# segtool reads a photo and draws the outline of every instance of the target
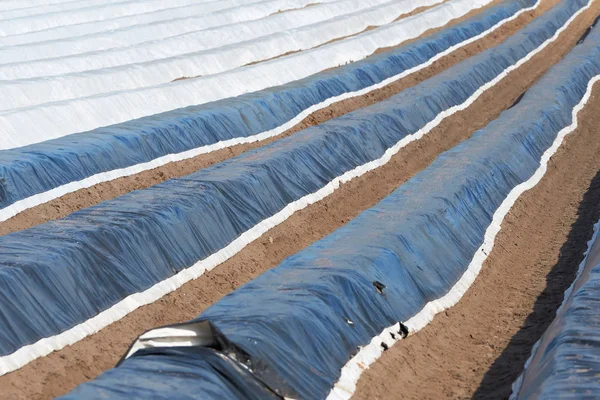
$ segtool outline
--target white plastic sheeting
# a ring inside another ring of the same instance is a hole
[[[44,3],[38,5],[34,7],[16,8],[8,10],[0,10],[0,20],[14,19],[29,16],[53,13],[54,12],[62,12],[76,10],[93,7],[103,6],[118,3],[116,4],[130,3],[132,0],[89,0],[85,1],[72,1],[54,4]],[[151,2],[154,0],[145,0],[144,2]]]
[[[4,0],[0,2],[0,12],[4,11],[13,10],[32,8],[37,7],[48,5],[62,5],[67,6],[71,5],[76,7],[78,4],[85,3],[89,3],[91,0]],[[124,0],[108,0],[104,3],[119,2]]]
[[[42,30],[65,25],[75,25],[93,21],[102,21],[114,18],[141,14],[171,8],[184,7],[190,4],[212,2],[211,0],[159,0],[151,3],[139,2],[129,2],[121,4],[112,4],[76,10],[56,12],[46,14],[27,16],[19,18],[4,20],[0,23],[0,36],[11,35]]]
[[[226,0],[219,2],[219,9],[215,11],[210,3],[185,7],[188,11],[187,15],[175,18],[165,14],[165,19],[125,27],[117,29],[106,30],[78,35],[73,32],[79,30],[71,26],[55,28],[46,31],[36,32],[20,35],[0,37],[0,51],[4,52],[21,53],[17,58],[9,57],[11,61],[2,60],[2,63],[14,62],[30,59],[50,58],[90,51],[96,51],[118,47],[122,47],[178,35],[213,27],[263,18],[282,10],[288,10],[306,6],[312,0],[264,0],[238,6],[239,0]]]
[[[152,12],[113,18],[100,21],[92,21],[84,23],[63,25],[51,28],[6,36],[0,36],[0,46],[11,46],[69,38],[122,29],[147,24],[158,24],[177,19],[184,19],[190,17],[229,9],[233,7],[243,8],[256,3],[267,3],[269,0],[211,0],[210,2],[194,4],[188,6],[164,9]]]
[[[540,160],[540,165],[528,179],[513,188],[494,213],[492,221],[485,232],[484,241],[476,252],[465,272],[446,295],[426,304],[421,311],[404,323],[408,330],[410,335],[417,333],[430,323],[437,314],[456,305],[462,297],[474,282],[482,268],[483,264],[494,247],[495,238],[502,228],[502,222],[521,194],[535,187],[541,180],[546,173],[549,160],[558,151],[566,136],[577,130],[578,122],[578,116],[589,100],[594,84],[600,80],[600,76],[596,75],[589,81],[584,95],[578,104],[571,110],[572,122],[558,132],[550,147],[545,150]],[[357,387],[361,374],[380,358],[384,350],[381,346],[382,339],[394,326],[390,326],[373,338],[373,342],[361,349],[342,369],[339,380],[330,393],[326,400],[347,400],[352,397]],[[579,10],[561,27],[556,31],[554,35],[520,61],[504,71],[496,78],[480,88],[470,101],[471,103],[487,89],[498,83],[510,73],[524,64],[557,39],[580,14],[591,7],[593,1]],[[384,341],[389,348],[403,338],[399,337]]]
[[[388,24],[400,15],[411,11],[417,6],[412,0],[405,0],[398,2],[388,2],[383,5],[341,16],[321,22],[269,35],[253,40],[205,51],[200,51],[154,61],[92,71],[65,75],[7,82],[0,82],[0,90],[5,94],[0,99],[0,110],[7,110],[110,92],[135,89],[167,83],[182,77],[207,76],[223,72],[255,62],[276,57],[289,52],[305,50],[318,46],[338,38],[356,34],[371,26]],[[272,18],[231,27],[243,37],[244,25],[254,32],[269,28],[267,20],[272,20],[272,25],[281,27],[290,26],[329,16],[335,13],[359,8],[366,3],[362,0],[345,0],[341,2],[318,6],[276,15]],[[227,29],[216,29],[203,34],[207,44],[217,42],[221,32]],[[421,0],[421,5],[434,5],[442,0]],[[235,34],[227,37],[234,38]]]
[[[488,82],[463,103],[446,111],[410,137],[406,137],[387,150],[381,158],[362,165],[341,175],[317,191],[306,196],[295,202],[289,204],[280,212],[264,220],[253,228],[251,234],[246,236],[246,232],[227,247],[214,254],[207,263],[203,261],[185,270],[186,278],[181,278],[184,274],[183,272],[168,283],[161,282],[144,292],[128,297],[129,304],[118,307],[114,306],[84,323],[88,326],[79,325],[68,331],[36,343],[18,355],[19,361],[15,355],[15,365],[23,365],[33,359],[25,357],[37,357],[45,354],[35,352],[51,351],[53,345],[63,347],[69,343],[79,340],[90,332],[94,332],[101,328],[103,324],[107,324],[123,316],[127,311],[127,307],[139,307],[141,299],[145,301],[151,301],[163,295],[165,290],[174,291],[173,281],[178,288],[187,279],[192,279],[207,270],[211,268],[213,260],[224,255],[231,256],[233,250],[243,248],[250,241],[261,235],[276,224],[282,222],[296,211],[331,194],[339,187],[339,183],[348,181],[382,165],[388,162],[392,155],[411,142],[418,139],[426,134],[444,119],[470,104],[486,90],[494,85]],[[494,84],[498,83],[501,79],[494,80]],[[12,369],[19,367],[12,365]]]
[[[202,24],[214,24],[224,16],[245,14],[248,10],[237,7],[229,12],[202,16],[185,21],[175,21],[163,26],[166,36],[153,25],[147,25],[133,29],[64,40],[8,47],[1,50],[2,56],[1,64],[18,64],[7,67],[8,71],[20,70],[20,64],[29,61],[39,60],[31,69],[44,74],[35,76],[55,75],[59,74],[154,60],[213,48],[242,41],[247,41],[261,36],[318,22],[371,7],[391,0],[336,0],[330,3],[282,13],[272,14],[283,6],[300,7],[306,6],[311,0],[289,0],[284,4],[270,4],[264,8],[260,2],[250,8],[270,9],[271,15],[263,15],[260,19],[224,25],[215,25],[210,29],[205,29]],[[46,66],[53,72],[43,72],[42,66]],[[134,38],[134,43],[128,43],[129,38]],[[32,77],[19,75],[18,78]]]
[[[117,123],[195,104],[200,104],[284,84],[346,63],[364,59],[379,48],[393,46],[419,36],[429,29],[442,26],[474,9],[488,4],[493,0],[450,0],[442,5],[392,24],[310,50],[258,64],[237,69],[220,74],[130,91],[125,91],[61,102],[0,114],[1,137],[0,150],[17,147]]]

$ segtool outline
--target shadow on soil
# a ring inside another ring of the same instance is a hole
[[[532,311],[529,315],[521,328],[513,337],[502,353],[494,362],[485,375],[480,385],[474,394],[472,399],[507,399],[511,392],[511,386],[521,372],[534,344],[545,331],[554,318],[556,310],[562,302],[564,291],[569,287],[573,280],[578,266],[583,259],[583,254],[586,249],[587,242],[592,236],[594,223],[600,218],[600,172],[598,172],[592,181],[580,204],[578,209],[576,222],[572,225],[566,242],[561,248],[558,261],[546,278],[546,287],[536,300]]]

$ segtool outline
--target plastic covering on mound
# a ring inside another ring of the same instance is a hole
[[[443,0],[419,0],[419,4],[411,0],[389,2],[385,0],[345,0],[327,4],[321,4],[272,15],[267,18],[196,31],[159,40],[153,40],[137,45],[53,60],[62,66],[58,68],[48,65],[48,60],[39,61],[41,75],[32,79],[22,79],[21,73],[36,72],[31,63],[22,63],[23,71],[17,71],[19,78],[3,84],[4,97],[0,97],[0,110],[13,110],[23,107],[45,107],[44,103],[86,98],[104,93],[133,90],[175,82],[167,86],[178,85],[180,90],[195,79],[225,72],[288,54],[318,47],[340,38],[361,34],[367,27],[385,25],[393,22],[398,16],[414,11],[417,7],[433,6]],[[15,47],[15,51],[39,54],[34,48]],[[77,46],[60,42],[61,47],[73,48]],[[64,71],[63,66],[71,70],[75,65],[78,72]],[[4,77],[0,67],[0,80]],[[182,83],[182,77],[189,77]]]
[[[600,242],[598,238],[600,227],[600,220],[595,225],[593,238],[589,242],[585,258],[579,266],[577,277],[565,294],[563,303],[557,312],[555,319],[535,346],[522,375],[513,386],[512,399],[590,399],[600,397]],[[584,35],[585,42],[598,42],[600,27],[598,27],[599,18],[595,21],[595,26]]]
[[[4,9],[3,5],[0,5],[0,20],[10,20],[24,18],[24,19],[43,16],[52,19],[55,13],[60,12],[64,13],[71,12],[79,13],[83,11],[97,10],[101,14],[106,13],[99,18],[108,16],[107,10],[122,9],[126,16],[128,8],[135,12],[135,8],[141,6],[138,4],[126,4],[136,2],[119,0],[95,0],[79,1],[78,0],[52,4],[52,1],[33,7],[26,4],[16,9]],[[169,6],[169,0],[143,0],[136,3],[147,3],[142,5],[140,11],[145,12],[151,12],[157,9],[161,9]],[[184,0],[182,4],[188,4],[192,2],[198,2],[203,0]],[[173,1],[175,6],[181,5],[182,1]]]
[[[3,128],[1,132],[0,149],[11,149],[131,120],[193,105],[204,104],[293,82],[341,65],[365,59],[381,48],[396,46],[408,40],[416,39],[430,29],[443,26],[475,9],[488,5],[493,0],[448,0],[442,4],[418,14],[381,27],[310,49],[239,68],[235,68],[221,73],[172,82],[166,81],[161,84],[129,90],[119,90],[98,95],[87,96],[0,113],[0,124]],[[54,70],[72,64],[60,60],[56,63],[44,59],[41,64],[33,62],[18,65],[25,67],[40,66],[45,70]],[[249,57],[247,49],[239,57]],[[139,72],[140,78],[145,76],[143,67]],[[274,40],[273,46],[280,45],[281,41]],[[0,65],[0,71],[4,71],[4,66]]]
[[[190,29],[194,24],[176,20],[172,22],[174,33],[167,36],[159,36],[162,30],[144,26],[151,33],[147,36],[133,35],[129,32],[110,31],[101,35],[87,35],[83,37],[8,47],[2,50],[5,55],[3,63],[8,64],[47,59],[53,59],[44,62],[56,62],[63,59],[69,72],[96,70],[109,66],[115,66],[169,58],[174,56],[194,54],[201,51],[252,40],[268,35],[322,22],[331,19],[335,21],[339,18],[358,11],[371,12],[370,7],[384,5],[384,9],[401,12],[404,8],[410,10],[418,7],[421,1],[425,7],[429,2],[422,0],[417,3],[407,4],[409,0],[397,1],[389,4],[389,0],[339,0],[317,3],[310,7],[306,7],[311,0],[296,1],[297,7],[284,7],[285,12],[273,12],[258,19],[219,26],[207,30],[200,24],[194,29]],[[376,22],[394,21],[395,16],[388,15],[386,20],[381,17],[370,20]],[[57,75],[62,71],[50,69],[42,77]],[[193,22],[211,22],[210,15]],[[253,5],[258,9],[264,8],[262,3]],[[200,69],[196,75],[204,75],[204,71]],[[122,37],[126,40],[122,44],[118,39]],[[122,88],[117,86],[110,91],[118,90]],[[399,5],[396,11],[393,5]],[[184,30],[180,34],[176,30]],[[345,33],[342,28],[339,33]],[[241,11],[248,11],[241,7]]]
[[[133,359],[121,368],[112,370],[106,373],[103,381],[93,383],[95,390],[94,395],[100,395],[107,400],[115,397],[133,399],[165,399],[222,399],[272,400],[282,399],[252,375],[245,367],[229,357],[209,348],[195,347],[197,348],[156,349],[142,350],[143,357]],[[117,382],[122,388],[116,389],[113,385]]]
[[[123,1],[111,4],[108,2],[91,6],[73,9],[66,9],[61,5],[43,5],[33,8],[26,7],[20,10],[7,10],[1,13],[0,35],[5,36],[43,30],[66,25],[75,25],[127,16],[135,17],[139,14],[149,13],[171,8],[175,8],[197,3],[211,3],[211,0],[155,0],[151,1]],[[54,10],[44,10],[44,8],[59,8]],[[32,12],[28,15],[28,9]]]
[[[417,132],[441,113],[468,100],[481,86],[495,78],[550,38],[587,1],[581,0],[565,0],[542,17],[501,44],[385,101],[297,133],[289,137],[178,179],[173,179],[76,212],[64,218],[0,237],[0,320],[11,321],[0,332],[0,371],[9,371],[38,356],[47,354],[48,349],[74,342],[118,319],[142,305],[154,301],[229,258],[268,229],[284,220],[294,212],[334,190],[340,183],[386,162],[392,147],[408,136]],[[35,346],[23,347],[49,337]],[[63,332],[63,337],[52,337]]]
[[[254,2],[235,0],[226,0],[212,4],[195,4],[184,8],[187,14],[183,14],[178,18],[166,18],[151,23],[139,24],[118,29],[110,29],[111,23],[107,21],[109,28],[101,32],[78,35],[77,28],[70,27],[72,35],[56,39],[39,38],[40,40],[29,43],[18,43],[14,36],[0,37],[0,44],[3,52],[7,52],[7,57],[2,63],[11,63],[48,58],[54,58],[89,52],[99,52],[103,50],[141,44],[206,30],[210,28],[214,29],[225,26],[244,25],[249,22],[271,21],[271,15],[285,15],[285,11],[295,13],[291,10],[302,9],[313,0],[274,0]],[[334,4],[349,4],[347,0],[329,0]],[[320,9],[323,2],[319,1],[313,5]],[[55,71],[48,71],[45,76],[53,75]],[[213,11],[211,5],[218,5],[217,9]],[[218,40],[212,45],[220,45]],[[223,37],[219,39],[229,39]]]
[[[14,203],[59,187],[91,177],[91,182],[81,182],[68,190],[75,190],[111,178],[132,174],[150,168],[143,163],[151,163],[153,167],[185,157],[181,153],[225,141],[251,137],[281,127],[306,110],[331,98],[372,86],[423,63],[452,46],[477,35],[526,6],[532,4],[534,0],[504,2],[459,25],[395,50],[287,85],[201,106],[187,108],[85,133],[70,136],[18,149],[0,152],[0,208],[4,209]],[[0,213],[0,221],[16,214],[15,209]],[[27,208],[27,202],[37,203],[33,199],[14,207],[20,210]],[[42,195],[42,201],[48,201],[57,195]],[[124,172],[118,170],[129,167],[134,170]],[[156,160],[164,156],[169,160]]]
[[[530,89],[516,106],[502,113],[500,117],[456,147],[440,155],[431,165],[404,184],[374,207],[364,212],[332,234],[285,260],[278,266],[226,296],[187,325],[181,324],[150,331],[141,337],[162,337],[153,346],[174,345],[182,338],[174,334],[169,342],[169,333],[183,333],[198,340],[198,346],[216,350],[225,358],[245,366],[257,378],[277,394],[293,398],[314,399],[325,398],[340,375],[340,370],[361,346],[365,346],[384,329],[412,318],[428,303],[446,296],[464,274],[483,242],[487,230],[500,207],[518,185],[527,185],[541,169],[541,159],[556,149],[559,132],[573,123],[572,112],[584,97],[592,78],[600,74],[600,30],[596,30],[588,39]],[[154,355],[145,362],[147,349],[136,352],[116,368],[77,388],[64,398],[127,398],[136,396],[136,388],[129,388],[121,382],[140,378],[136,385],[152,384],[150,371],[169,373],[171,364],[180,356],[171,354],[174,350],[154,348]],[[162,398],[168,393],[160,387],[151,395]],[[176,399],[179,393],[175,390],[167,394]],[[136,346],[148,346],[141,340]]]
[[[580,267],[580,275],[574,283],[555,319],[537,344],[522,376],[516,385],[516,391],[512,394],[511,399],[591,399],[600,397],[600,243],[597,239],[592,243],[589,253]]]
[[[111,31],[119,38],[124,38],[119,34],[136,33],[142,35],[146,34],[148,28],[155,27],[158,32],[148,35],[157,39],[156,35],[161,33],[165,35],[183,33],[175,28],[170,29],[170,25],[181,21],[184,31],[186,26],[190,28],[189,22],[198,22],[194,30],[207,27],[261,18],[270,14],[273,6],[286,10],[304,4],[306,0],[258,0],[251,3],[246,0],[214,0],[209,2],[193,4],[187,6],[163,9],[152,12],[126,16],[72,25],[64,25],[42,30],[4,36],[0,36],[0,46],[17,46],[40,42],[65,39],[70,41],[85,36],[93,36],[107,34]],[[4,3],[0,2],[0,7]],[[144,40],[143,36],[140,40]]]

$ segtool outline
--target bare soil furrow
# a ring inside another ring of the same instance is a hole
[[[475,283],[456,306],[437,316],[426,328],[391,348],[360,379],[355,399],[395,399],[400,391],[405,399],[433,399],[448,398],[503,399],[510,395],[511,385],[521,372],[534,344],[552,321],[562,301],[564,292],[574,278],[593,230],[593,224],[600,218],[600,129],[596,121],[600,111],[600,86],[596,84],[589,102],[581,114],[578,129],[570,135],[550,161],[547,173],[538,185],[521,196],[503,222],[493,249]],[[586,17],[587,22],[599,13],[598,5]]]

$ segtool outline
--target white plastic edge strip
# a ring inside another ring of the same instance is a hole
[[[594,225],[592,238],[587,243],[587,247],[584,253],[584,258],[580,264],[579,264],[576,276],[571,285],[565,290],[563,300],[559,308],[557,309],[555,319],[559,314],[566,304],[580,277],[587,263],[590,252],[594,244],[597,240],[600,232],[600,219]],[[523,371],[512,385],[512,392],[508,400],[516,400],[522,387],[524,375],[529,366],[536,354],[541,341],[545,334],[545,332],[535,344],[532,349],[530,356],[525,363]]]
[[[507,197],[495,212],[491,223],[486,230],[483,244],[477,250],[466,271],[448,293],[442,297],[426,304],[424,308],[403,324],[409,329],[409,335],[415,334],[432,321],[436,314],[454,306],[463,296],[474,282],[493,247],[495,238],[501,228],[501,223],[521,194],[537,185],[546,172],[548,162],[561,145],[566,135],[576,130],[578,126],[577,115],[584,107],[590,97],[593,84],[600,80],[600,75],[596,75],[588,84],[586,93],[580,102],[572,110],[573,120],[572,124],[562,129],[558,134],[551,147],[546,150],[541,158],[540,166],[529,179],[513,188]],[[335,400],[350,399],[356,390],[356,385],[362,373],[382,355],[384,350],[381,345],[382,341],[389,347],[402,338],[398,335],[394,339],[389,333],[398,333],[398,324],[385,329],[380,335],[373,338],[371,342],[360,350],[342,369],[340,378],[328,396],[327,400]]]
[[[52,352],[73,344],[117,321],[138,308],[151,303],[176,290],[189,281],[196,279],[232,257],[269,230],[285,221],[296,212],[332,194],[340,185],[386,164],[393,156],[410,143],[420,139],[450,116],[467,108],[484,93],[556,40],[562,31],[580,14],[590,7],[593,0],[578,11],[549,39],[515,64],[507,68],[494,79],[481,87],[463,103],[452,107],[439,114],[422,128],[412,135],[403,138],[385,152],[382,157],[357,167],[337,177],[317,191],[290,203],[279,212],[259,223],[241,235],[224,248],[171,277],[156,284],[145,291],[130,295],[106,310],[78,325],[57,335],[42,339],[32,344],[22,347],[13,353],[0,358],[0,376],[20,368],[37,358],[45,356]],[[439,302],[446,301],[445,297],[429,304],[423,309],[428,313],[420,317],[415,316],[409,323],[414,329],[421,325],[426,325],[434,315]],[[347,369],[352,367],[344,367],[342,374]]]
[[[181,161],[236,145],[256,142],[280,135],[293,127],[310,115],[335,103],[348,99],[358,97],[379,89],[430,66],[437,61],[455,51],[488,35],[508,23],[514,20],[524,13],[531,11],[539,7],[541,0],[539,0],[532,6],[521,10],[505,20],[499,22],[486,31],[465,41],[452,46],[431,58],[426,62],[387,79],[379,83],[354,92],[350,92],[330,98],[308,108],[286,123],[271,130],[250,136],[222,141],[217,143],[188,150],[184,152],[166,155],[147,162],[120,169],[99,173],[79,181],[74,181],[18,201],[5,208],[0,210],[0,222],[5,221],[28,209],[53,200],[72,192],[123,177],[129,176],[160,167],[169,163]]]

